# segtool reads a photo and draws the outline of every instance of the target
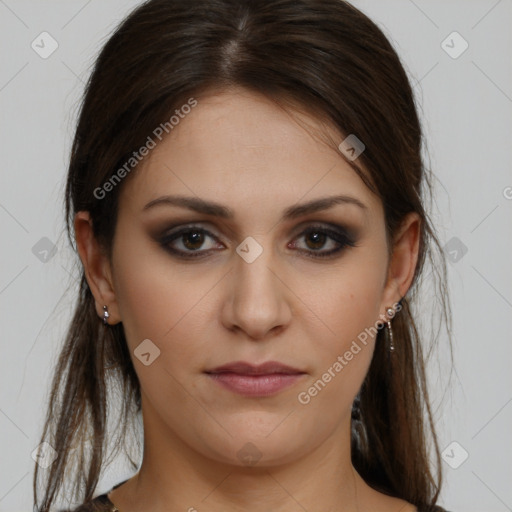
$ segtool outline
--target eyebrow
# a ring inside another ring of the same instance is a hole
[[[231,209],[218,203],[196,197],[192,197],[173,195],[165,195],[151,201],[144,206],[143,211],[162,205],[177,206],[185,208],[207,215],[219,217],[225,219],[233,219],[235,215]],[[345,195],[337,195],[317,199],[304,203],[290,206],[284,210],[281,221],[290,220],[309,214],[328,209],[340,204],[351,204],[357,206],[366,212],[368,211],[368,207],[357,198]]]

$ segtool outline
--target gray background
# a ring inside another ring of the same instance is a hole
[[[512,509],[512,393],[510,365],[512,361],[512,181],[511,162],[512,120],[511,0],[389,0],[352,2],[381,26],[398,50],[414,84],[428,143],[429,165],[438,178],[435,184],[436,209],[432,212],[448,261],[454,321],[455,373],[449,382],[447,342],[442,336],[438,363],[429,367],[434,402],[446,476],[441,502],[453,512],[500,512]],[[63,233],[62,196],[77,103],[95,56],[113,28],[138,1],[0,0],[0,33],[1,47],[0,90],[2,154],[0,200],[2,247],[0,265],[0,310],[2,327],[0,369],[0,512],[32,510],[31,480],[34,462],[30,456],[38,443],[51,371],[70,315],[77,273],[74,256]],[[106,471],[97,492],[104,491],[131,474],[119,463]],[[58,42],[58,49],[45,60],[32,48],[45,30]],[[470,46],[454,59],[463,47],[463,40],[452,35],[442,44],[456,30]],[[428,319],[431,301],[425,300],[422,306]]]

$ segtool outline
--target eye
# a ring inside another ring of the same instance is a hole
[[[161,245],[163,246],[172,253],[185,258],[189,258],[202,257],[213,248],[216,244],[210,244],[210,248],[205,250],[203,246],[208,238],[214,240],[218,240],[215,236],[203,228],[196,226],[187,226],[166,235],[160,240]],[[201,247],[204,250],[200,251]]]
[[[310,226],[299,234],[300,235],[287,245],[288,248],[297,250],[309,257],[317,258],[333,256],[347,247],[356,247],[355,239],[343,227],[334,225],[330,228],[319,226]],[[165,249],[178,257],[185,258],[193,258],[206,257],[211,251],[225,248],[218,238],[207,230],[198,226],[185,226],[162,237],[159,242]],[[296,242],[304,238],[304,246]],[[209,238],[211,240],[209,244],[207,242]]]
[[[308,256],[315,258],[327,257],[332,256],[346,248],[356,246],[353,236],[348,234],[344,228],[337,226],[330,228],[318,225],[319,226],[310,226],[299,235],[298,239],[304,238],[306,249],[299,248],[300,252],[304,252]],[[295,241],[288,244],[288,247],[296,249],[298,245]],[[325,250],[326,245],[330,250]]]

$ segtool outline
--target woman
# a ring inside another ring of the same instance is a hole
[[[61,489],[72,483],[81,511],[108,510],[123,512],[177,510],[370,511],[389,512],[436,511],[441,481],[440,457],[426,390],[422,352],[425,347],[416,329],[411,308],[425,260],[441,249],[424,208],[425,171],[421,156],[422,134],[410,85],[396,52],[376,25],[350,4],[337,0],[280,0],[248,2],[237,0],[149,0],[133,12],[112,35],[99,56],[84,97],[72,150],[66,193],[67,230],[83,264],[79,298],[55,374],[42,441],[48,441],[57,456],[47,471],[42,498],[37,493],[38,466],[33,480],[37,510],[48,511]],[[136,474],[93,499],[114,429],[117,449],[122,448],[130,421],[139,417],[143,422],[144,453]],[[439,299],[448,312],[443,280],[439,279]]]

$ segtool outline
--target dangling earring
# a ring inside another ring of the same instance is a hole
[[[108,325],[108,319],[110,315],[109,314],[107,305],[104,305],[103,308],[104,312],[103,313],[103,321],[104,325]]]
[[[361,421],[360,402],[360,391],[356,396],[353,402],[352,407],[351,416],[352,420],[357,421]]]
[[[391,317],[392,319],[396,311],[392,308],[391,307],[387,308],[386,313],[388,317],[387,323],[389,340],[389,351],[392,352],[396,349],[395,348],[393,340],[393,334],[391,324]]]

